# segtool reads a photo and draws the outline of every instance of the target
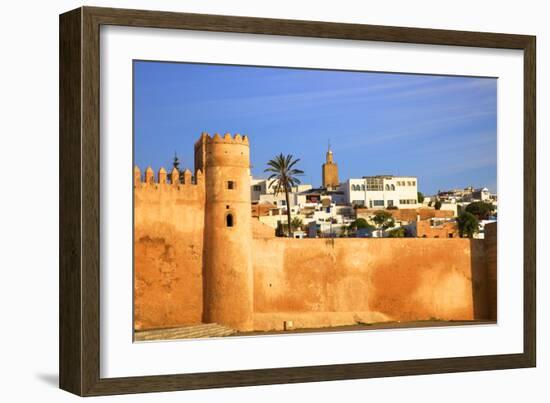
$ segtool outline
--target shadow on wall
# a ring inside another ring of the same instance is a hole
[[[485,225],[485,239],[484,239],[486,255],[487,279],[487,294],[488,308],[487,313],[490,320],[496,321],[497,319],[497,262],[497,255],[498,250],[497,243],[498,240],[497,235],[498,226],[497,222]]]
[[[487,294],[487,264],[480,265],[476,265],[475,262],[481,260],[486,262],[486,253],[484,243],[475,241],[474,239],[470,239],[470,246],[471,252],[470,256],[471,260],[472,296],[473,302],[473,315],[475,320],[486,320],[488,317]]]

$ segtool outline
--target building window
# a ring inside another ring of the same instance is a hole
[[[227,214],[226,217],[226,226],[229,227],[233,227],[234,225],[233,215],[231,214]]]
[[[389,184],[386,184],[385,186],[385,190],[388,191],[390,190],[390,188]]]
[[[416,181],[412,181],[412,186],[416,186]]]
[[[384,206],[384,200],[374,200],[373,203],[374,206]]]
[[[367,177],[366,180],[367,190],[372,191],[381,191],[384,189],[383,186],[383,179],[381,178],[377,178]]]
[[[227,189],[231,190],[235,189],[236,185],[235,181],[227,181]]]
[[[390,185],[390,190],[393,191],[395,191],[395,185],[393,184]]]
[[[262,187],[261,189],[261,185],[253,185],[253,190],[256,191],[261,191]]]

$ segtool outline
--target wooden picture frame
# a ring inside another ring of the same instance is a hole
[[[534,36],[320,22],[101,8],[83,7],[60,15],[60,295],[60,388],[82,396],[101,395],[320,381],[532,367],[536,365],[536,310],[535,306],[536,228],[536,146],[535,142],[536,84],[536,41]],[[100,238],[100,223],[99,70],[99,38],[101,25],[112,25],[309,37],[507,49],[518,49],[524,51],[524,223],[524,305],[523,354],[511,354],[332,365],[118,378],[100,378],[99,256]]]

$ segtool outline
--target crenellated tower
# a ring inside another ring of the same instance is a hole
[[[204,260],[203,278],[204,282],[204,306],[203,321],[207,323],[219,323],[241,331],[253,330],[253,273],[252,269],[251,228],[250,158],[248,137],[237,134],[233,137],[229,134],[210,136],[204,132],[195,145],[195,169],[204,169],[205,181],[205,201]]]

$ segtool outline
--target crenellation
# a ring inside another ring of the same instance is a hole
[[[196,173],[194,178],[191,171],[187,169],[181,172],[174,167],[169,175],[165,168],[161,167],[156,174],[150,165],[146,170],[143,176],[140,169],[136,164],[133,171],[134,179],[134,188],[142,192],[152,190],[166,189],[171,191],[175,191],[179,193],[186,192],[185,196],[181,195],[178,197],[183,197],[187,200],[202,200],[204,197],[204,173],[199,169]]]
[[[189,169],[185,169],[183,173],[183,183],[186,185],[191,185],[192,183],[192,174],[190,170]]]
[[[195,142],[195,150],[196,150],[203,146],[204,143],[212,143],[235,144],[243,144],[248,145],[249,141],[248,136],[237,133],[233,136],[229,133],[225,133],[222,137],[219,133],[215,133],[212,137],[208,133],[202,132],[201,136],[197,142]]]
[[[145,183],[148,184],[153,184],[155,183],[154,176],[154,172],[150,165],[148,166],[145,172]]]
[[[195,184],[199,185],[204,184],[204,180],[203,173],[201,169],[199,169],[196,171],[195,178]]]
[[[164,167],[161,167],[158,173],[158,183],[161,184],[166,184],[167,182],[167,172]]]
[[[180,178],[180,174],[178,170],[174,167],[171,172],[170,176],[170,180],[172,185],[178,185],[180,181],[179,176]]]
[[[141,171],[138,166],[134,166],[134,186],[138,186],[141,182],[142,180],[141,175]]]

